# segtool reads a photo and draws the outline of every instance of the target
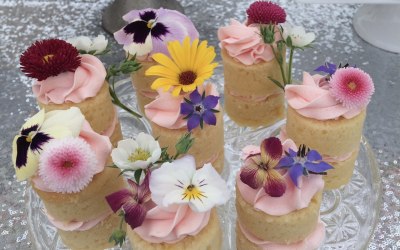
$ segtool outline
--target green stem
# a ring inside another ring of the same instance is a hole
[[[124,216],[121,216],[120,224],[119,225],[119,229],[122,230],[122,226],[125,219]]]
[[[292,63],[293,59],[294,49],[293,46],[290,50],[289,62],[288,75],[288,80],[287,84],[291,84],[292,82]]]
[[[273,53],[279,65],[281,71],[283,83],[283,86],[287,85],[286,84],[286,80],[285,73],[282,63],[282,61],[279,61],[277,55],[277,54],[272,44],[269,46],[271,46]]]

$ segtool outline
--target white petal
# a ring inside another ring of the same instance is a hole
[[[149,143],[152,141],[154,141],[154,138],[150,135],[142,132],[138,134],[136,138],[136,141],[141,149],[145,150],[150,152],[149,147]]]
[[[130,138],[126,139],[125,139],[118,142],[118,146],[117,147],[122,149],[126,151],[129,157],[130,153],[131,154],[139,147],[136,141]]]
[[[161,149],[159,146],[158,148],[151,152],[151,157],[148,159],[153,163],[159,160],[159,159],[161,155]]]
[[[115,165],[122,169],[124,169],[128,167],[129,166],[128,159],[129,155],[124,149],[118,148],[114,148],[111,153],[111,156],[113,161]]]
[[[85,119],[79,108],[73,107],[66,110],[56,110],[45,113],[45,120],[41,126],[41,130],[45,132],[47,130],[52,128],[50,127],[64,127],[69,130],[74,137],[78,136],[81,130],[83,123]]]
[[[130,53],[129,54],[133,55],[140,56],[146,55],[152,51],[152,39],[150,33],[146,39],[144,44],[133,43],[129,45],[124,46],[124,50],[125,50]]]
[[[40,111],[26,121],[24,125],[23,124],[22,129],[25,129],[30,127],[34,125],[40,125],[44,122],[45,116],[45,111],[46,110],[42,109]]]
[[[188,200],[186,199],[182,199],[183,196],[182,195],[183,193],[181,189],[177,189],[167,193],[164,198],[162,202],[163,207],[168,207],[175,204],[187,204],[188,202]]]
[[[71,38],[73,39],[69,39],[66,41],[70,43],[79,50],[89,51],[91,44],[92,43],[90,38],[85,36],[78,36],[80,37]]]
[[[151,164],[150,160],[145,161],[141,160],[137,160],[139,161],[132,162],[131,165],[132,169],[145,169]]]
[[[104,35],[100,35],[93,39],[92,45],[90,50],[95,50],[96,52],[96,54],[98,54],[102,52],[106,49],[108,42]]]
[[[286,23],[282,24],[281,25],[281,26],[283,30],[282,35],[285,41],[287,38],[291,33],[292,28],[290,24]]]

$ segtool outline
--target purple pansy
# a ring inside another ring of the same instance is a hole
[[[114,33],[115,38],[119,44],[124,45],[124,49],[131,54],[135,54],[139,56],[148,54],[159,53],[168,54],[167,46],[167,42],[175,40],[183,41],[183,40],[187,35],[193,40],[198,38],[198,33],[190,19],[179,12],[173,10],[163,9],[156,9],[146,8],[148,9],[137,10],[133,10],[123,16],[123,19],[129,23],[126,26]]]
[[[52,138],[45,133],[39,131],[39,125],[37,124],[30,127],[21,129],[20,136],[16,140],[17,149],[16,164],[15,164],[18,169],[26,165],[28,156],[28,150],[39,152],[42,148],[42,146]]]
[[[280,169],[285,168],[289,170],[289,175],[296,186],[299,187],[298,182],[299,177],[302,175],[308,176],[310,174],[322,174],[322,175],[326,174],[326,171],[334,168],[329,164],[322,160],[322,156],[315,150],[311,150],[304,145],[301,145],[296,153],[293,149],[289,149],[289,152],[286,152],[286,156],[281,159],[278,164],[277,168]]]
[[[184,119],[187,119],[187,123],[188,131],[190,131],[200,125],[201,128],[203,128],[203,123],[210,125],[216,125],[216,118],[215,113],[220,112],[214,108],[218,105],[219,96],[215,96],[211,95],[205,96],[205,90],[201,96],[197,89],[189,95],[189,99],[185,98],[185,102],[181,103],[181,109],[180,114],[185,115]]]
[[[125,221],[130,225],[132,229],[141,226],[146,217],[147,211],[145,204],[147,202],[151,199],[151,195],[149,187],[149,182],[150,174],[148,173],[143,181],[140,185],[129,179],[128,180],[129,185],[131,189],[122,189],[105,197],[109,205],[112,209],[114,213],[121,209],[124,213]]]

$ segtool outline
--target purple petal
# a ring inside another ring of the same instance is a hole
[[[155,12],[151,10],[146,10],[148,11],[145,11],[141,13],[139,13],[140,19],[141,19],[147,22],[151,20],[156,19],[156,14]]]
[[[266,163],[272,161],[278,161],[282,156],[283,150],[281,142],[277,137],[270,137],[268,138],[263,140],[260,147],[261,149],[261,156],[262,158],[264,163]],[[276,165],[272,164],[275,165],[271,167],[273,167]]]
[[[201,103],[202,99],[202,97],[198,91],[198,89],[195,90],[191,93],[189,97],[190,97],[190,99],[193,104],[197,104]]]
[[[208,110],[207,110],[203,113],[202,117],[205,123],[210,125],[214,125],[215,127],[216,123],[216,117],[214,113]]]
[[[26,141],[26,137],[24,136],[22,136],[18,138],[16,142],[17,148],[16,163],[16,167],[19,168],[20,168],[26,165],[27,161],[27,156],[30,143]]]
[[[207,109],[211,109],[217,106],[218,102],[218,101],[220,97],[218,96],[208,95],[210,96],[205,97],[205,99],[203,101],[203,106]]]
[[[115,192],[105,197],[109,205],[115,214],[126,202],[130,201],[134,201],[132,192],[130,190],[126,189],[122,189],[122,190]]]
[[[296,152],[290,148],[289,149],[289,154],[291,158],[292,156],[292,158],[297,156],[297,152]]]
[[[151,198],[151,193],[149,187],[149,185],[150,173],[147,173],[142,183],[138,188],[137,194],[138,200],[136,201],[140,204],[143,204],[150,200]]]
[[[306,162],[305,165],[306,169],[313,172],[318,173],[322,173],[330,169],[333,169],[333,167],[329,164],[325,162],[321,161],[323,162],[318,163]]]
[[[291,167],[294,162],[293,158],[291,157],[286,156],[284,157],[279,161],[277,166],[275,167],[276,169],[283,168],[287,168]]]
[[[197,114],[192,114],[189,118],[187,122],[188,131],[190,132],[192,130],[198,126],[199,126],[201,117]]]
[[[322,160],[322,156],[315,150],[312,150],[308,152],[307,155],[307,160],[310,161],[318,161]]]
[[[144,205],[141,205],[134,202],[130,202],[123,205],[122,208],[125,214],[125,220],[131,227],[133,229],[137,227],[141,226],[146,217],[147,211]]]
[[[295,163],[289,170],[289,175],[291,178],[293,182],[296,186],[296,187],[300,187],[298,185],[298,181],[299,177],[303,175],[303,166],[299,163]]]
[[[241,169],[240,176],[241,181],[249,186],[254,189],[256,189],[260,188],[263,184],[265,179],[266,171],[258,167],[257,163],[260,159],[259,155],[256,156],[248,158],[247,159],[244,164],[244,167]]]
[[[181,102],[180,114],[184,115],[188,115],[192,113],[193,113],[193,105],[189,104],[190,103],[183,102],[182,104]]]
[[[30,145],[30,149],[33,151],[37,151],[37,152],[42,149],[43,144],[47,143],[52,137],[42,132],[37,132],[35,136],[32,139],[32,141]]]
[[[21,135],[23,135],[28,136],[30,132],[37,131],[38,127],[37,123],[36,125],[34,125],[32,126],[21,130]]]
[[[157,39],[159,40],[163,40],[162,37],[164,37],[168,32],[169,34],[169,29],[165,25],[161,23],[158,23],[152,28],[151,33],[152,37]]]
[[[280,173],[273,169],[271,169],[267,171],[264,187],[265,192],[272,197],[278,197],[282,196],[285,192],[286,190],[286,186],[285,181],[283,177]]]
[[[151,30],[147,27],[147,23],[143,21],[139,20],[131,23],[124,27],[123,29],[126,34],[133,34],[133,41],[134,43],[143,44],[145,43],[146,39],[150,33]]]

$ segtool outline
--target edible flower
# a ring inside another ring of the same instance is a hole
[[[252,3],[246,11],[248,20],[247,19],[247,24],[249,25],[254,23],[255,24],[273,24],[284,23],[286,20],[286,14],[283,8],[278,5],[278,4],[268,1],[257,1],[253,3]]]
[[[195,39],[191,44],[189,37],[186,37],[182,44],[178,41],[173,41],[168,43],[168,50],[171,58],[164,54],[160,53],[154,54],[152,58],[160,65],[150,67],[146,72],[146,76],[157,76],[159,77],[152,83],[151,88],[155,90],[161,88],[165,91],[172,91],[172,96],[177,96],[181,94],[181,92],[192,92],[199,86],[203,84],[206,79],[210,78],[217,63],[212,63],[216,55],[213,47],[207,47],[207,41],[202,41],[199,45],[199,40]]]
[[[131,138],[119,141],[117,148],[113,149],[111,154],[114,164],[119,168],[123,170],[126,169],[135,170],[148,168],[149,166],[159,160],[161,153],[161,149],[158,141],[157,141],[150,135],[142,132],[137,135],[136,140],[132,139]]]
[[[58,39],[49,39],[47,40],[37,41],[28,48],[20,57],[20,62],[21,70],[29,77],[37,79],[39,81],[43,81],[49,77],[56,76],[64,72],[74,72],[81,65],[81,58],[77,49],[68,42]]]
[[[282,156],[283,150],[281,142],[277,137],[271,137],[263,140],[260,147],[261,151],[260,153],[255,154],[248,156],[244,163],[244,166],[241,170],[240,177],[241,181],[249,186],[254,189],[257,189],[263,187],[266,193],[272,197],[280,197],[285,193],[286,189],[286,185],[283,176],[275,169],[278,165],[278,163]]]
[[[300,146],[297,152],[289,148],[289,152],[286,152],[286,156],[281,159],[278,164],[278,169],[288,169],[290,178],[297,187],[299,187],[299,177],[303,175],[307,176],[310,174],[322,174],[322,175],[326,174],[326,171],[334,168],[329,164],[322,160],[322,156],[315,150],[311,150],[304,145],[300,145]]]
[[[194,212],[204,212],[209,211],[212,207],[225,203],[229,198],[229,192],[226,184],[210,163],[206,164],[201,168],[196,171],[196,165],[193,156],[188,155],[169,163],[165,163],[159,168],[152,172],[150,182],[150,188],[152,195],[152,199],[158,206],[166,208],[175,204],[187,204]]]
[[[304,27],[300,26],[293,26],[287,23],[281,25],[281,26],[283,30],[282,35],[286,42],[286,43],[289,47],[293,47],[302,48],[308,46],[314,41],[316,36],[313,32],[306,33]]]
[[[147,173],[141,185],[129,179],[128,180],[129,187],[113,193],[105,197],[113,212],[116,213],[121,209],[123,213],[125,221],[129,224],[132,229],[140,226],[143,222],[145,218],[147,213],[147,209],[145,205],[151,199],[151,195],[149,187],[149,173]]]
[[[45,145],[39,159],[39,175],[47,186],[54,192],[65,193],[75,193],[80,191],[87,186],[96,172],[97,160],[96,156],[94,152],[86,141],[79,137],[73,138],[70,137],[66,138],[52,140]]]
[[[325,64],[318,67],[313,71],[320,72],[322,72],[326,73],[330,76],[334,74],[335,73],[337,68],[336,64],[331,64],[333,63],[326,62]]]
[[[74,46],[81,54],[87,54],[98,55],[103,54],[105,53],[107,48],[108,42],[104,35],[98,35],[96,38],[92,39],[90,37],[84,36],[72,37],[74,38],[67,39],[67,42]]]
[[[188,120],[187,125],[189,132],[195,128],[200,125],[201,128],[203,128],[203,122],[209,125],[216,125],[216,117],[214,113],[220,112],[214,108],[218,105],[219,96],[215,96],[211,95],[206,96],[205,92],[204,90],[202,95],[198,92],[198,88],[189,95],[189,99],[184,98],[185,102],[181,103],[181,109],[180,113],[186,116],[183,118]]]
[[[371,97],[374,92],[374,84],[370,76],[365,72],[358,68],[351,67],[347,67],[338,69],[331,77],[329,84],[330,88],[329,90],[332,96],[346,107],[350,109],[357,108],[363,108],[367,106],[370,101]]]

